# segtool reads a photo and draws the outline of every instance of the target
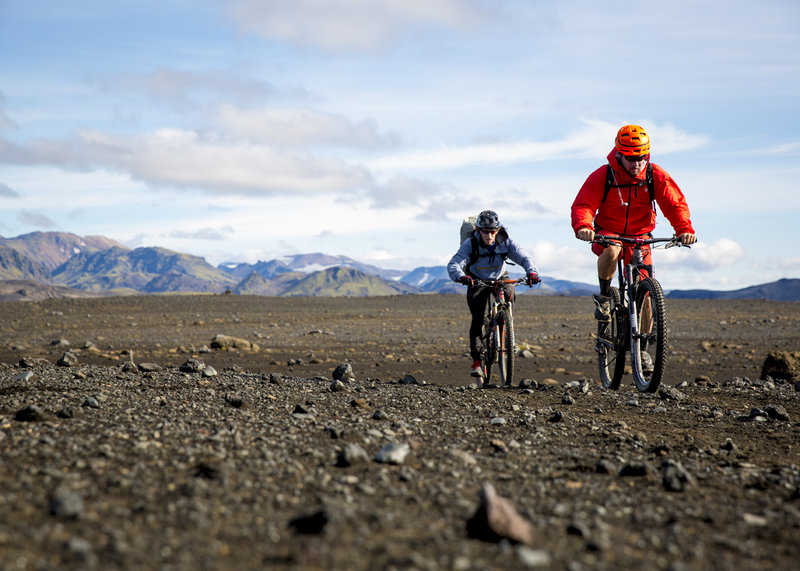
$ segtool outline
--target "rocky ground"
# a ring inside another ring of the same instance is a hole
[[[403,296],[384,298],[280,298],[179,295],[0,303],[0,569],[675,569],[795,569],[800,558],[800,403],[795,378],[766,378],[761,368],[770,351],[800,351],[800,303],[669,300],[671,352],[665,389],[651,396],[637,393],[627,376],[619,392],[600,388],[593,351],[591,305],[588,299],[519,296],[515,310],[518,343],[528,356],[518,359],[519,388],[476,389],[466,374],[467,307],[462,296]]]

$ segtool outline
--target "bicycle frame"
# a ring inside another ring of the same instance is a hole
[[[651,392],[657,389],[663,375],[666,350],[666,313],[662,289],[656,279],[653,265],[644,263],[644,247],[654,244],[665,243],[667,247],[682,245],[677,237],[667,238],[656,238],[608,236],[596,236],[594,242],[607,247],[612,245],[632,249],[629,261],[625,262],[624,250],[617,261],[618,291],[611,291],[614,306],[612,310],[612,323],[600,323],[598,327],[598,339],[596,348],[599,358],[602,384],[608,388],[617,389],[624,370],[624,355],[626,351],[630,353],[631,365],[636,386],[641,392]],[[647,352],[650,343],[654,346],[655,362]],[[609,374],[608,365],[614,361],[614,374]],[[616,358],[610,359],[610,352],[616,352]]]
[[[487,301],[487,307],[483,340],[485,352],[483,359],[485,382],[490,382],[492,365],[497,361],[500,365],[501,384],[508,387],[512,381],[514,356],[513,352],[514,342],[512,301],[506,297],[505,286],[514,286],[525,281],[521,279],[502,279],[493,281],[476,280],[475,285],[479,287],[486,287],[491,288],[491,299]]]
[[[655,271],[653,265],[644,263],[644,254],[642,249],[644,245],[648,245],[653,241],[646,241],[641,238],[634,238],[633,249],[630,262],[624,263],[624,249],[617,262],[619,289],[621,297],[622,308],[627,310],[629,331],[632,337],[642,338],[641,334],[638,330],[637,318],[638,314],[635,299],[635,290],[642,276],[642,270],[646,270],[649,276],[655,278]],[[630,338],[628,346],[630,349]]]

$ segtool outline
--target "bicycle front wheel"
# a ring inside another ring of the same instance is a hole
[[[661,286],[654,278],[649,277],[642,280],[636,288],[636,330],[631,333],[631,359],[635,385],[640,392],[656,392],[663,378],[665,367],[667,344],[667,330],[665,300]]]
[[[482,334],[484,354],[483,353],[484,379],[484,383],[489,383],[491,377],[492,367],[496,359],[498,351],[495,342],[491,304],[487,304],[487,310],[484,319]]]
[[[599,371],[602,387],[616,391],[619,388],[624,371],[625,361],[625,314],[622,310],[620,293],[616,287],[611,287],[609,293],[611,300],[611,318],[609,323],[599,323],[596,349],[598,356]]]
[[[509,310],[504,309],[498,312],[497,322],[499,343],[498,350],[500,383],[502,387],[512,387],[514,369],[515,355],[515,339],[512,314]]]

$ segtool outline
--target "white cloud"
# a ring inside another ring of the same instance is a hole
[[[551,276],[557,276],[561,279],[590,283],[595,283],[597,279],[597,258],[590,250],[588,244],[583,244],[583,247],[569,247],[559,246],[549,241],[539,241],[528,249],[542,275]]]
[[[700,242],[692,245],[690,249],[676,247],[663,250],[657,250],[655,261],[659,266],[674,267],[681,266],[700,271],[712,271],[731,266],[738,262],[745,254],[745,249],[738,243],[728,238],[720,238],[710,243]]]
[[[612,147],[619,124],[595,120],[584,120],[582,127],[557,139],[544,141],[521,140],[449,147],[443,144],[438,148],[385,155],[368,163],[373,169],[407,169],[446,170],[469,166],[500,165],[529,162],[544,162],[559,158],[574,157],[604,157]],[[695,149],[707,144],[709,138],[703,135],[686,133],[671,124],[659,125],[654,122],[644,122],[658,152],[664,154]]]
[[[231,105],[223,105],[219,112],[218,122],[224,134],[234,137],[244,137],[251,141],[280,147],[303,146],[327,146],[359,148],[367,150],[396,144],[397,136],[381,136],[374,120],[363,120],[357,123],[353,123],[339,115],[303,108],[263,108],[255,110],[237,108]]]
[[[300,153],[285,152],[270,147],[236,142],[225,142],[214,136],[204,136],[196,132],[173,129],[163,129],[156,132],[133,137],[122,137],[87,131],[81,133],[79,158],[100,167],[127,172],[132,178],[146,181],[152,184],[205,189],[224,194],[236,193],[249,194],[312,193],[352,191],[372,184],[372,177],[366,169],[348,164],[341,160]]]
[[[171,106],[174,110],[184,112],[198,108],[206,108],[217,104],[221,101],[235,102],[242,105],[259,103],[263,105],[264,100],[306,100],[311,98],[304,88],[294,85],[277,85],[259,78],[253,74],[245,74],[234,71],[213,69],[190,70],[161,67],[144,73],[119,73],[104,81],[101,87],[108,92],[122,93],[127,96],[134,95],[142,95],[154,102]]]
[[[371,0],[295,0],[288,2],[281,0],[237,0],[231,3],[230,12],[232,18],[242,29],[266,37],[300,45],[335,51],[369,51],[383,46],[394,39],[406,33],[413,34],[416,29],[430,27],[462,28],[476,22],[480,14],[475,5],[467,0]]]
[[[5,198],[16,198],[20,196],[19,194],[6,184],[0,183],[0,197]]]
[[[35,228],[44,230],[55,229],[58,227],[57,223],[45,215],[37,211],[23,210],[18,214],[17,219],[24,224]]]
[[[188,231],[184,230],[175,230],[169,233],[170,238],[197,240],[207,240],[218,241],[225,240],[226,238],[234,233],[232,228],[228,227],[221,229],[215,229],[210,227],[206,227],[195,230]]]

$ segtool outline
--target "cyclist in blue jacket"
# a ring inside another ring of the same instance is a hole
[[[473,360],[471,375],[475,377],[482,377],[484,373],[479,359],[483,349],[481,343],[481,333],[486,306],[491,294],[491,288],[475,285],[474,280],[494,280],[508,278],[506,258],[523,267],[527,277],[526,282],[529,287],[539,282],[538,271],[532,259],[517,242],[512,239],[504,227],[500,224],[498,215],[494,211],[484,210],[478,215],[476,224],[477,228],[470,238],[463,241],[459,249],[448,263],[447,269],[450,279],[468,286],[466,297],[471,316],[471,323],[469,331],[470,353]],[[513,288],[507,285],[506,292],[507,299],[513,299]]]

